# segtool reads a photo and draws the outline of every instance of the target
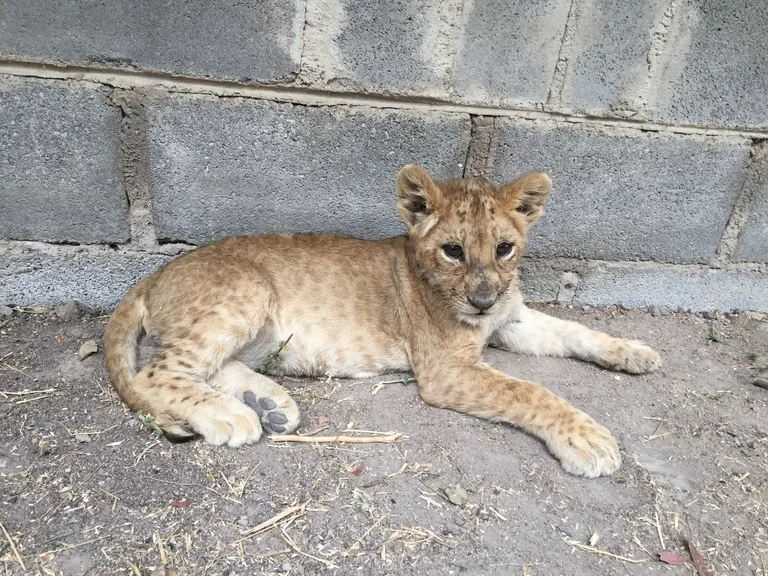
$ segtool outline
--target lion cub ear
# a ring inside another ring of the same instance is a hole
[[[532,172],[522,176],[513,182],[502,187],[501,191],[505,199],[505,203],[509,210],[514,210],[524,215],[529,226],[538,220],[543,215],[543,205],[550,193],[552,186],[551,179],[544,173],[538,172]]]
[[[426,221],[439,208],[442,201],[442,195],[439,189],[427,172],[422,167],[411,164],[403,167],[398,173],[396,179],[396,188],[398,196],[398,208],[400,216],[410,229]]]

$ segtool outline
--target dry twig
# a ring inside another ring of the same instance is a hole
[[[269,438],[276,442],[316,443],[393,443],[404,435],[401,433],[387,435],[366,437],[356,437],[339,435],[337,436],[311,436],[289,435],[274,435]]]
[[[18,551],[13,540],[1,521],[0,524],[0,528],[8,542],[17,562],[24,571],[26,571],[26,567],[21,556]]]
[[[305,502],[304,504],[288,507],[276,515],[254,527],[240,533],[243,537],[233,542],[233,546],[243,541],[253,537],[273,527],[279,522],[284,519],[295,514],[303,514],[306,506],[310,502]]]
[[[575,540],[566,540],[564,541],[569,545],[584,550],[598,554],[608,556],[623,561],[636,564],[644,563],[648,559],[636,559],[618,555]]]
[[[664,536],[663,535],[659,515],[658,509],[655,509],[655,524],[660,542],[662,551],[666,549]]]

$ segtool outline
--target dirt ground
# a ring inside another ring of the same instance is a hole
[[[19,313],[0,319],[0,523],[0,570],[6,574],[185,574],[544,575],[697,574],[686,543],[690,539],[714,574],[768,575],[768,390],[751,384],[768,352],[768,322],[753,313],[708,318],[680,313],[653,317],[647,312],[545,305],[538,308],[617,335],[644,339],[662,354],[664,365],[657,374],[632,377],[571,360],[529,358],[495,350],[486,353],[490,362],[505,372],[544,383],[612,429],[621,446],[625,465],[612,477],[589,480],[567,475],[539,441],[511,427],[429,407],[419,399],[415,383],[403,384],[400,374],[366,381],[281,379],[304,411],[300,433],[361,434],[361,430],[404,433],[402,438],[390,444],[289,444],[263,439],[256,445],[236,450],[199,443],[170,444],[125,409],[107,381],[100,345],[106,317],[86,317],[68,324],[49,313]],[[469,496],[461,506],[450,502],[444,491],[459,483]],[[94,339],[100,351],[81,361],[77,353],[83,341]],[[670,565],[658,560],[665,550],[683,557],[685,565]],[[260,531],[252,529],[282,513],[281,517]]]

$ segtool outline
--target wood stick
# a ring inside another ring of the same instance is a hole
[[[234,542],[233,545],[243,541],[270,527],[271,527],[284,518],[298,512],[303,512],[306,505],[306,503],[301,505],[288,507],[276,515],[254,527],[241,532],[242,538]]]
[[[564,540],[568,545],[587,551],[611,557],[622,561],[636,564],[645,563],[648,559],[636,559],[617,555],[612,553],[578,541],[572,540]]]
[[[344,435],[334,436],[310,436],[288,435],[278,435],[270,436],[271,440],[277,442],[317,443],[332,443],[336,442],[343,443],[392,443],[404,435],[401,433],[381,436],[363,437],[342,436]]]
[[[26,571],[26,567],[17,549],[13,540],[2,523],[0,521],[0,527],[6,538],[15,556],[16,560],[19,564],[22,570]]]

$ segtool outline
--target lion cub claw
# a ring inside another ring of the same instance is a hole
[[[573,433],[565,434],[560,434],[546,443],[552,452],[560,461],[563,468],[570,473],[590,478],[613,474],[620,466],[622,461],[618,446],[608,429],[596,423],[584,414],[584,420]]]

